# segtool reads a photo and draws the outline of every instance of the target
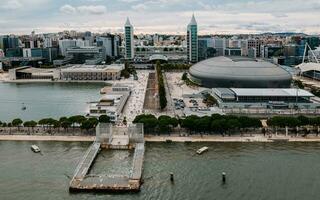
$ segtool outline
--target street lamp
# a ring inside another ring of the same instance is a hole
[[[39,61],[38,63],[41,69],[41,67],[42,63],[43,65],[42,61]]]

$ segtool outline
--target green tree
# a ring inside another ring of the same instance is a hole
[[[21,126],[23,122],[20,118],[15,118],[17,119],[13,119],[11,123],[12,125],[17,127]]]
[[[102,115],[100,116],[99,117],[99,122],[102,123],[110,123],[110,117],[106,115]]]
[[[31,120],[33,121],[27,121],[23,123],[24,127],[29,127],[27,128],[31,127],[32,128],[32,132],[34,132],[34,127],[36,127],[37,123],[38,122]]]

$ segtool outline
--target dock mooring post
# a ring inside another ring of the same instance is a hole
[[[222,181],[224,185],[226,182],[226,173],[224,172],[222,172]]]
[[[174,180],[174,174],[172,173],[170,173],[170,181],[173,182]]]

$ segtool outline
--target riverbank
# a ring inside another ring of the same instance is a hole
[[[220,136],[199,136],[201,135],[184,137],[176,136],[161,136],[145,135],[145,142],[274,142],[278,141],[295,142],[320,142],[320,137],[312,136],[306,137],[276,136],[270,137],[266,137],[262,135],[244,136],[224,136],[226,137]],[[57,136],[25,135],[0,135],[0,141],[55,141],[76,142],[76,141],[83,142],[92,142],[95,140],[95,136]]]

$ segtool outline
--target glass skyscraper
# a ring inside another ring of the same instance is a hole
[[[133,27],[130,22],[128,17],[127,20],[125,24],[125,58],[128,59],[133,59],[134,57],[134,42]]]
[[[198,36],[197,23],[195,19],[194,15],[192,15],[192,18],[189,24],[188,23],[187,32],[187,44],[188,60],[189,62],[194,63],[198,62]]]

